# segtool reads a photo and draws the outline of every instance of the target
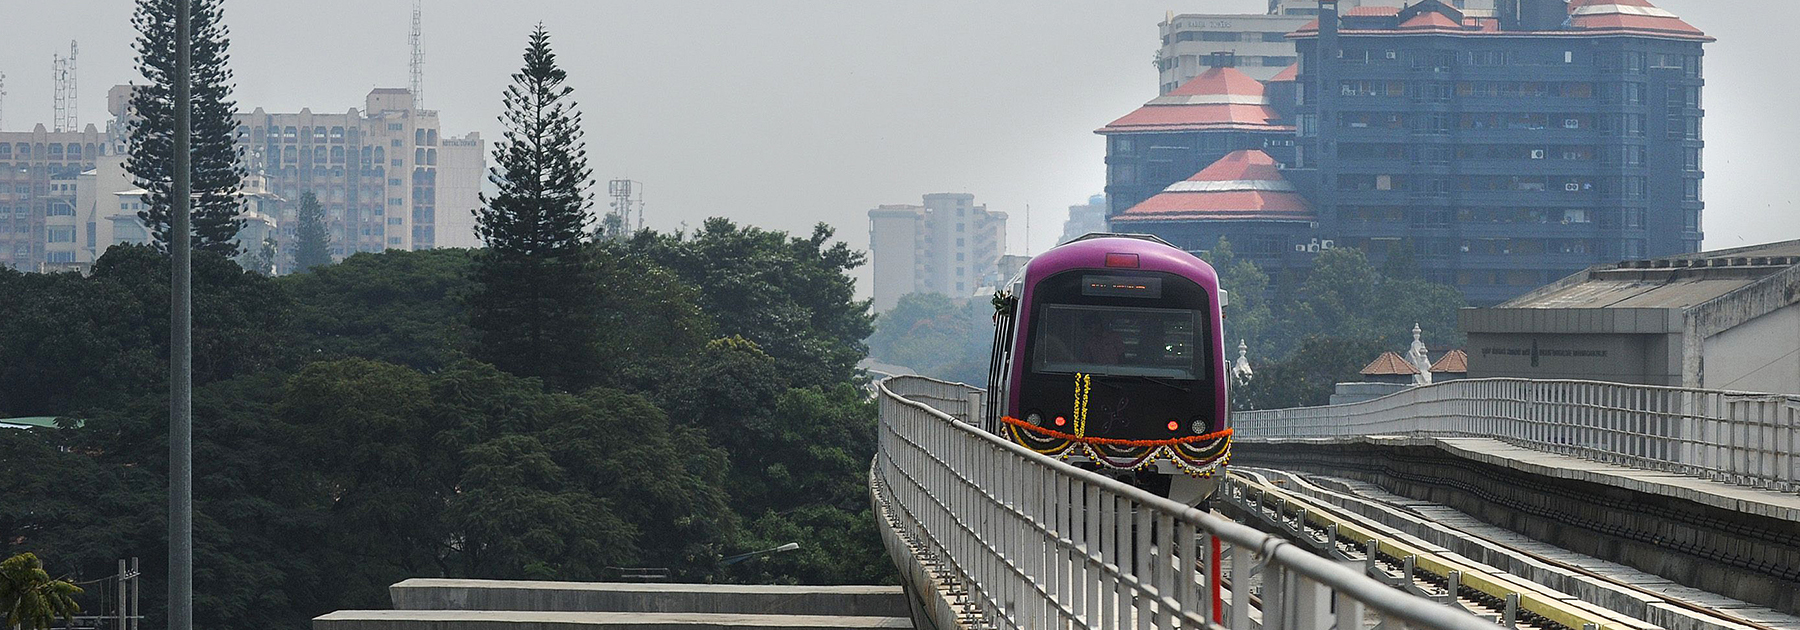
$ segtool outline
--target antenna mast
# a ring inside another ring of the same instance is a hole
[[[0,72],[0,129],[4,129],[3,108],[3,103],[6,92],[4,87],[5,77],[4,72]]]
[[[624,235],[628,236],[644,228],[642,189],[642,183],[626,179],[616,179],[608,182],[609,195],[614,199],[610,202],[612,213],[619,217]],[[632,220],[632,211],[635,207],[637,216],[635,227]]]
[[[76,82],[76,58],[78,54],[78,43],[72,40],[68,57],[53,55],[54,112],[53,131],[78,131],[77,95]]]
[[[409,41],[411,48],[410,75],[410,86],[414,101],[414,109],[423,109],[423,76],[424,54],[422,42],[422,0],[414,0],[412,7],[411,26]]]

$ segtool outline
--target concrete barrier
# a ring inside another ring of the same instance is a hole
[[[909,619],[890,617],[705,613],[576,612],[454,610],[355,610],[333,612],[313,620],[313,630],[715,630],[796,630],[845,629],[900,629],[913,627]]]
[[[777,615],[820,615],[844,617],[906,617],[909,613],[904,594],[899,586],[813,586],[605,583],[412,578],[390,586],[390,594],[396,610],[689,613]]]

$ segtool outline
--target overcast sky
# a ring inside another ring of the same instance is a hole
[[[823,220],[856,248],[867,245],[866,210],[881,203],[916,203],[925,192],[970,192],[991,208],[1010,212],[1010,248],[1025,250],[1025,206],[1031,205],[1031,252],[1052,245],[1068,208],[1104,187],[1103,142],[1090,132],[1155,96],[1156,25],[1167,12],[1258,12],[1265,0],[1009,0],[807,1],[719,0],[425,0],[426,107],[439,110],[446,132],[499,137],[500,91],[517,67],[531,25],[545,23],[582,108],[597,180],[626,177],[644,182],[650,226],[663,230],[721,215],[761,226],[802,231]],[[1800,237],[1800,210],[1792,191],[1800,166],[1800,79],[1792,71],[1800,2],[1790,0],[1653,0],[1721,40],[1707,48],[1706,248],[1717,248]],[[360,107],[369,88],[407,85],[410,2],[403,0],[226,0],[238,101],[245,109],[339,111]],[[16,131],[52,119],[51,58],[79,39],[81,120],[102,123],[106,88],[133,80],[129,0],[0,0],[0,72],[5,72],[4,127]]]

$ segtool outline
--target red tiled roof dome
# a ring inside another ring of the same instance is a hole
[[[1128,223],[1139,221],[1193,220],[1311,221],[1316,220],[1309,206],[1282,174],[1276,162],[1261,150],[1240,150],[1227,155],[1188,179],[1171,185],[1162,192],[1113,217],[1111,221]]]
[[[1443,14],[1435,11],[1424,11],[1397,26],[1401,30],[1422,30],[1441,29],[1462,30],[1462,26]]]
[[[1468,370],[1468,358],[1466,352],[1459,349],[1448,352],[1436,362],[1430,366],[1430,370],[1435,373],[1455,373],[1466,374]]]
[[[1298,63],[1290,65],[1270,79],[1268,83],[1285,82],[1297,81]]]
[[[1219,129],[1240,129],[1284,131],[1293,127],[1279,124],[1280,115],[1269,106],[1262,83],[1231,67],[1214,67],[1193,78],[1169,93],[1152,100],[1133,112],[1096,131],[1101,134]]]
[[[1391,351],[1382,354],[1360,371],[1361,374],[1367,376],[1410,375],[1419,374],[1419,370],[1397,354]]]
[[[1692,36],[1704,36],[1703,32],[1685,22],[1673,13],[1656,7],[1646,0],[1571,0],[1568,6],[1570,14],[1569,26],[1574,29],[1585,30],[1624,31],[1645,31]]]

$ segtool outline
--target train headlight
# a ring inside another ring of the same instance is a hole
[[[1194,434],[1205,434],[1208,427],[1207,423],[1204,418],[1196,418],[1192,423],[1191,428]]]
[[[1026,421],[1034,426],[1042,426],[1043,419],[1042,415],[1034,411],[1028,414]]]

